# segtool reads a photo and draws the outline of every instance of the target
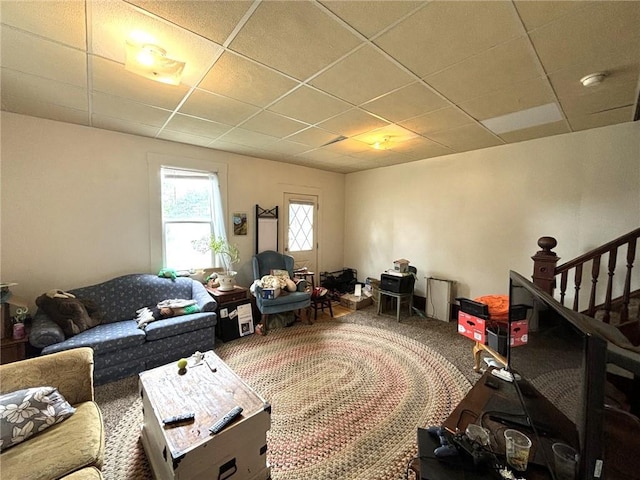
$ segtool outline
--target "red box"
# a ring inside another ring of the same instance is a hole
[[[486,341],[486,320],[461,311],[458,311],[458,333],[484,345]]]
[[[519,320],[517,321],[512,321],[511,323],[510,346],[513,347],[520,346],[528,343],[528,320]]]

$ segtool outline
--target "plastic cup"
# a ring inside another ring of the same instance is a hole
[[[562,443],[555,443],[552,445],[552,449],[554,456],[554,468],[557,480],[575,480],[576,478],[577,462],[578,458],[577,451],[570,446]]]
[[[507,463],[517,471],[525,471],[527,467],[530,449],[532,444],[531,440],[525,434],[513,429],[508,429],[504,431],[506,450],[506,457]]]

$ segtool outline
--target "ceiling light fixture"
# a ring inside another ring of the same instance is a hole
[[[580,79],[581,84],[585,87],[591,87],[596,86],[601,84],[607,75],[607,72],[597,72],[599,73],[594,73],[587,75]]]
[[[389,149],[391,145],[389,136],[385,136],[381,141],[377,141],[372,145],[374,149],[380,150],[384,150]]]
[[[125,69],[149,79],[163,83],[173,85],[179,85],[185,65],[185,63],[174,59],[168,58],[164,49],[156,45],[148,43],[137,45],[128,41],[126,43],[126,52]]]

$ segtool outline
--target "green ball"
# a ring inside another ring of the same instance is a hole
[[[180,369],[184,369],[186,368],[188,363],[186,359],[185,358],[181,358],[177,363],[178,368]]]

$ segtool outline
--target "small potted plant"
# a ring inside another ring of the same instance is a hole
[[[208,240],[205,238],[193,242],[194,248],[203,253],[207,251],[211,251],[220,256],[223,265],[224,271],[218,273],[219,291],[230,291],[234,289],[234,278],[237,272],[233,270],[234,264],[240,263],[240,256],[238,246],[230,243],[223,238],[212,236]]]

